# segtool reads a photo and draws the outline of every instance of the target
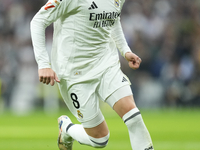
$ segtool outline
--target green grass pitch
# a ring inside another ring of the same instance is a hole
[[[200,109],[186,109],[182,108],[177,110],[176,109],[142,110],[141,111],[143,118],[152,138],[155,150],[200,150]],[[77,123],[76,119],[67,111],[62,110],[58,114],[50,116],[45,115],[42,111],[37,112],[25,117],[20,117],[14,116],[9,113],[5,113],[0,115],[0,150],[58,150],[57,145],[57,138],[58,130],[57,119],[60,115],[65,114],[69,115],[74,123]],[[131,147],[129,141],[128,133],[125,125],[119,117],[110,109],[106,108],[102,109],[110,130],[110,138],[108,146],[103,150],[131,150]],[[80,145],[78,142],[74,142],[74,150],[94,150],[94,148],[87,146]]]

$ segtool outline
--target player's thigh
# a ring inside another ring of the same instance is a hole
[[[134,108],[136,107],[136,105],[134,101],[134,99],[132,95],[128,96],[127,96],[120,99],[114,104],[113,108],[116,112],[121,118],[128,112]]]
[[[106,132],[108,132],[104,117],[99,107],[99,98],[97,94],[96,93],[96,89],[98,85],[98,80],[94,80],[89,82],[83,82],[72,85],[69,87],[67,87],[67,82],[62,80],[60,83],[59,88],[62,96],[68,108],[71,112],[83,126],[88,134],[93,137],[99,136],[103,137]],[[101,131],[101,132],[98,131],[102,130]]]
[[[121,87],[112,93],[106,100],[106,101],[117,113],[120,117],[124,117],[122,116],[131,110],[136,107],[136,104],[135,104],[131,88],[129,85],[128,85]]]
[[[125,94],[123,90],[121,93],[121,91],[117,92],[122,94],[115,95],[118,97],[117,98],[113,98],[113,97],[109,99],[109,98],[114,92],[123,87],[130,86],[130,82],[127,76],[121,71],[120,66],[119,64],[118,64],[114,66],[109,68],[103,75],[101,79],[100,86],[99,84],[98,92],[102,100],[106,102],[113,108],[113,106],[116,102],[117,101],[122,98],[126,96],[132,95],[132,92],[130,88],[129,89]]]
[[[111,67],[104,75],[102,78],[102,80],[99,89],[99,93],[103,100],[107,103],[121,116],[130,110],[136,107],[135,104],[133,97],[133,94],[130,86],[130,82],[127,76],[123,73],[118,65]]]

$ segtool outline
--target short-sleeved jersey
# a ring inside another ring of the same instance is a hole
[[[53,42],[51,56],[51,63],[52,67],[60,78],[77,81],[86,80],[94,77],[108,68],[119,63],[118,53],[115,45],[117,44],[122,47],[124,53],[130,50],[125,41],[123,36],[121,41],[116,37],[121,36],[121,30],[118,36],[117,30],[114,30],[116,26],[120,26],[120,14],[124,0],[49,0],[45,6],[43,6],[33,19],[31,23],[31,30],[34,49],[36,60],[40,68],[48,68],[49,62],[44,43],[44,29],[54,21],[54,29]]]

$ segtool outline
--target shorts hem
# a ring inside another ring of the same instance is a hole
[[[84,120],[85,121],[78,119],[79,123],[80,121],[81,123],[82,124],[84,128],[92,128],[97,126],[103,122],[105,120],[103,115],[101,111],[99,109],[99,112],[97,113],[98,114],[86,121]]]
[[[105,101],[108,105],[110,105],[111,108],[113,108],[114,104],[121,99],[128,96],[133,95],[132,91],[130,87],[130,85],[125,85],[121,87],[116,90],[110,95],[109,95]]]

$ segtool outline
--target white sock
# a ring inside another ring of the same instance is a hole
[[[127,125],[130,138],[131,145],[133,150],[153,150],[153,146],[151,138],[149,133],[143,121],[142,117],[138,108],[135,108],[131,110],[124,115],[123,118],[122,118],[126,125]]]
[[[90,145],[91,147],[91,142],[88,135],[87,134],[84,129],[82,125],[78,124],[75,124],[69,128],[67,132],[71,137],[80,143],[86,145]]]
[[[109,137],[109,133],[107,136],[100,138],[94,138],[88,135],[85,131],[82,125],[78,124],[73,124],[75,125],[69,126],[67,127],[66,131],[73,139],[77,141],[81,144],[90,146],[95,147],[105,147],[107,145]]]

